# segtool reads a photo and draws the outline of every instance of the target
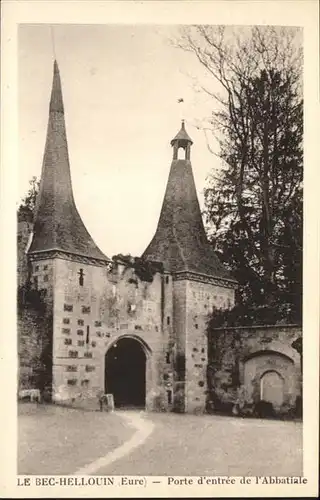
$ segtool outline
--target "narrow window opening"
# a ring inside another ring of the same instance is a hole
[[[170,316],[167,316],[167,325],[170,325]]]
[[[170,362],[170,352],[166,352],[166,363],[169,364]]]
[[[82,268],[81,268],[78,274],[79,274],[79,285],[82,286],[84,285],[84,273]]]
[[[166,284],[169,284],[169,278],[170,277],[166,276]]]
[[[168,404],[171,405],[172,403],[172,392],[171,390],[167,390],[167,394]]]
[[[87,328],[86,337],[86,344],[89,344],[90,338],[90,328],[88,324]]]

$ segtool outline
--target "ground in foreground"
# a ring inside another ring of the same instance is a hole
[[[133,415],[132,422],[140,418],[154,422],[154,432],[138,447],[119,459],[96,471],[96,475],[161,475],[253,476],[266,476],[270,475],[285,476],[302,475],[302,423],[214,416],[198,416],[170,414],[150,414],[128,411],[126,415]],[[112,414],[38,405],[23,405],[19,417],[19,463],[18,470],[20,474],[72,474],[80,468],[115,449],[134,435],[134,429],[126,425],[117,412]]]
[[[137,475],[182,476],[191,475],[198,476],[202,475],[211,476],[266,476],[270,475],[281,476],[302,475],[302,422],[288,422],[272,420],[252,419],[206,415],[200,416],[169,414],[145,414],[145,418],[151,419],[155,425],[154,431],[144,444],[122,459],[111,464],[98,472],[113,475]]]
[[[72,474],[79,468],[115,449],[132,436],[134,429],[128,427],[119,416],[110,413],[78,410],[51,405],[33,404],[26,403],[18,405],[18,474],[41,474],[45,475],[58,474]]]

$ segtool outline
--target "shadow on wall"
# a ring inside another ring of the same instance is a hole
[[[221,393],[219,390],[210,389],[208,390],[206,412],[210,414],[215,414],[232,416],[246,418],[265,418],[285,420],[302,420],[302,397],[297,395],[294,405],[290,406],[286,404],[282,404],[280,408],[275,406],[271,401],[266,401],[262,399],[255,402],[243,400],[243,399],[237,395],[244,389],[242,385],[237,391],[230,391]]]
[[[210,414],[217,414],[235,416],[257,418],[269,418],[290,420],[297,419],[302,419],[302,398],[299,394],[294,399],[293,403],[283,402],[279,405],[273,401],[262,399],[258,392],[254,393],[252,398],[248,396],[245,386],[241,384],[238,388],[228,387],[225,385],[212,387],[212,382],[208,381],[208,387],[206,411]]]

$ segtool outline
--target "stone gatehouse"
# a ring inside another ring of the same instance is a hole
[[[39,192],[33,220],[18,220],[18,293],[19,387],[31,385],[38,387],[54,401],[90,401],[102,393],[113,393],[116,406],[137,406],[152,410],[191,412],[205,412],[208,392],[208,346],[210,364],[212,345],[206,334],[208,319],[214,309],[233,308],[237,283],[221,264],[206,237],[198,201],[191,164],[191,141],[183,122],[180,131],[172,140],[173,156],[159,221],[153,239],[141,257],[123,256],[107,257],[96,245],[84,225],[75,203],[71,180],[64,107],[59,69],[55,61],[46,141]],[[264,366],[268,371],[274,359],[280,377],[297,372],[291,366],[290,354],[282,354],[273,342],[272,355],[248,358],[241,369],[247,385],[261,375]],[[248,356],[262,351],[266,343],[258,331],[252,335],[247,332],[242,338]],[[235,337],[225,332],[226,343],[220,363],[223,371],[234,362],[237,349],[230,339]],[[285,385],[286,397],[300,390],[298,381],[292,387]],[[272,375],[263,383],[268,389]]]

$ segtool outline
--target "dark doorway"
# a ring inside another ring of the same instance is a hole
[[[130,338],[121,338],[107,352],[105,358],[105,392],[113,394],[114,398],[115,407],[134,407],[145,408],[145,403],[146,390],[145,388],[146,382],[145,378],[146,366],[146,356],[141,345],[137,340]]]

